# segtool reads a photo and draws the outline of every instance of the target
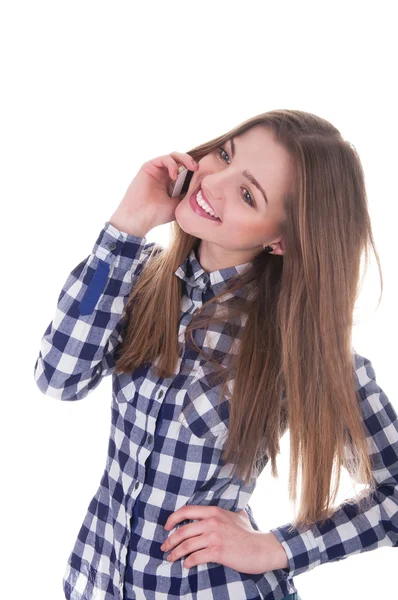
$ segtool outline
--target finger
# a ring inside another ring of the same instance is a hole
[[[186,519],[190,520],[195,519],[204,519],[214,517],[222,517],[223,513],[230,512],[217,506],[186,505],[169,515],[164,526],[165,530],[171,529],[179,522]]]
[[[207,548],[200,551],[195,552],[188,557],[183,563],[183,567],[188,569],[192,567],[200,564],[204,564],[208,562],[214,562],[214,560]]]
[[[171,179],[176,179],[178,174],[178,166],[175,160],[171,156],[167,155],[163,155],[150,160],[145,163],[144,166],[147,166],[149,170],[153,167],[160,168],[158,169],[163,169],[166,167],[167,170]]]
[[[198,521],[200,522],[190,523],[185,525],[181,527],[175,532],[162,544],[161,549],[167,551],[169,551],[183,542],[183,541],[192,537],[200,535],[203,531],[203,525],[202,521]]]
[[[165,166],[167,166],[171,179],[177,179],[178,175],[179,166],[174,158],[169,155],[167,155],[163,157]]]
[[[149,169],[153,166],[158,168],[162,168],[166,167],[168,171],[169,175],[171,179],[177,179],[178,175],[179,165],[177,161],[185,166],[191,170],[199,168],[198,166],[189,155],[182,153],[174,152],[169,155],[160,156],[150,160],[145,163],[145,167],[147,164]]]
[[[185,153],[175,152],[170,153],[170,155],[177,161],[186,166],[188,169],[193,170],[193,168],[197,169],[199,165],[196,162],[189,154]]]
[[[173,562],[185,556],[187,556],[198,550],[206,549],[208,545],[208,541],[206,539],[204,535],[200,535],[193,538],[186,540],[175,548],[169,555],[166,559],[170,561],[168,562]]]

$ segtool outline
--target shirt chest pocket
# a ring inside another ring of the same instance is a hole
[[[228,433],[229,411],[229,403],[226,398],[221,398],[219,406],[218,403],[218,397],[220,392],[218,388],[208,388],[204,382],[199,379],[188,387],[184,396],[178,420],[181,425],[184,432],[194,437],[191,443],[196,441],[199,445],[209,445],[221,448],[225,443]]]

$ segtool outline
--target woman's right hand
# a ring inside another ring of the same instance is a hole
[[[171,182],[177,180],[178,169],[181,164],[192,171],[197,170],[198,164],[194,162],[189,154],[173,152],[168,155],[164,155],[145,162],[129,185],[124,196],[109,222],[121,231],[144,237],[153,227],[175,221],[175,210],[181,199],[178,197],[172,198],[168,192]]]

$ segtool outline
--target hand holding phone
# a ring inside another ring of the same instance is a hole
[[[187,153],[172,152],[173,153],[155,158],[144,163],[130,184],[122,200],[109,221],[121,231],[132,232],[139,230],[144,236],[155,226],[168,223],[175,220],[175,211],[180,201],[180,196],[186,192],[194,172],[199,167]]]

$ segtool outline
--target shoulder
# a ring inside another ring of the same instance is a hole
[[[353,362],[355,375],[357,386],[358,391],[365,390],[368,385],[371,381],[375,381],[376,377],[374,369],[372,363],[370,359],[360,354],[353,347]]]

